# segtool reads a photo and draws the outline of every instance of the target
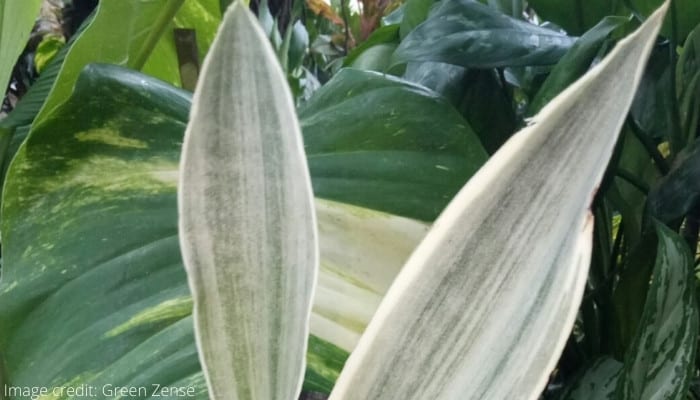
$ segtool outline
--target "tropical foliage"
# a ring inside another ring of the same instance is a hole
[[[224,0],[102,0],[80,26],[69,27],[68,17],[88,2],[0,0],[0,79],[10,83],[0,127],[2,150],[2,265],[0,281],[0,399],[167,398],[264,400],[331,399],[700,399],[700,373],[697,278],[700,219],[700,3],[693,0],[576,1],[572,0],[434,0],[288,1],[234,3]],[[59,24],[48,30],[36,29],[52,9]]]

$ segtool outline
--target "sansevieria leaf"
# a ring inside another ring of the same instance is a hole
[[[571,330],[587,276],[591,247],[592,218],[588,210],[621,128],[665,12],[665,5],[632,35],[620,43],[607,58],[562,93],[533,118],[532,124],[511,138],[463,188],[438,219],[397,277],[341,374],[330,400],[468,400],[536,399],[543,388]]]
[[[182,252],[193,297],[196,339],[211,398],[222,400],[289,400],[298,397],[303,377],[311,302],[317,273],[318,253],[312,191],[299,126],[286,80],[264,33],[246,7],[236,2],[228,10],[205,63],[195,95],[183,148],[179,194],[180,236]]]

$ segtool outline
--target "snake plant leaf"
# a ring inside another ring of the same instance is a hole
[[[575,39],[559,32],[506,16],[492,8],[473,0],[454,0],[444,2],[421,24],[411,31],[401,42],[394,54],[394,64],[412,61],[428,61],[441,62],[473,68],[490,68],[495,67],[555,64],[573,43]]]
[[[464,187],[442,213],[395,280],[341,374],[329,399],[403,400],[536,399],[546,383],[571,330],[586,281],[591,249],[592,219],[588,210],[630,105],[666,10],[664,6],[630,37],[620,42],[609,56],[545,107],[533,120],[532,124],[511,138]]]
[[[190,119],[184,140],[178,203],[179,207],[181,248],[193,298],[196,339],[211,398],[225,400],[267,399],[286,400],[298,397],[303,379],[311,303],[318,270],[318,246],[310,178],[293,101],[282,70],[265,34],[248,8],[236,1],[226,13],[204,65],[200,81],[194,95]]]
[[[685,398],[691,378],[694,374],[698,329],[698,310],[695,279],[693,273],[694,265],[692,253],[681,236],[659,223],[657,227],[658,244],[656,260],[641,320],[634,340],[627,354],[624,367],[617,386],[617,398],[628,400],[673,399]]]
[[[19,2],[15,0],[0,0],[0,49],[2,49],[0,56],[0,88],[7,88],[13,68],[26,43],[42,4],[42,0],[28,0]]]

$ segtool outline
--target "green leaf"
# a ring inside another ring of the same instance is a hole
[[[671,171],[654,186],[648,195],[648,204],[651,215],[664,222],[669,223],[681,219],[700,202],[700,142],[697,138],[689,147],[679,154]]]
[[[570,385],[565,394],[561,398],[561,400],[588,400],[592,399],[601,400],[614,400],[615,390],[617,384],[622,370],[622,363],[610,357],[601,357],[593,362],[586,370],[584,374],[579,377]]]
[[[617,398],[634,400],[659,399],[684,399],[695,370],[695,356],[698,332],[698,308],[695,295],[695,279],[693,273],[693,258],[683,238],[665,226],[657,223],[657,233],[659,241],[656,260],[642,316],[635,339],[625,359],[624,368],[617,387]]]
[[[426,221],[433,220],[470,176],[483,164],[487,156],[468,124],[449,103],[430,90],[393,77],[359,70],[344,69],[315,94],[299,111],[316,196]]]
[[[192,336],[191,302],[178,249],[176,201],[177,166],[190,97],[158,81],[110,66],[89,66],[77,82],[74,94],[42,123],[36,125],[17,154],[7,174],[2,210],[3,265],[0,289],[0,343],[7,380],[11,385],[57,388],[90,384],[101,389],[107,384],[118,386],[170,385],[194,387],[198,394],[193,399],[208,399]],[[118,396],[99,394],[99,398],[112,399]]]
[[[160,0],[145,2],[141,0],[108,0],[100,2],[93,20],[71,46],[36,119],[40,121],[45,118],[62,102],[68,98],[81,71],[86,64],[96,62],[111,63],[140,69],[146,61],[164,30],[184,0]],[[128,21],[126,28],[124,21]]]
[[[179,254],[176,226],[175,186],[180,148],[189,106],[189,96],[147,76],[112,66],[92,65],[83,72],[71,97],[43,123],[36,125],[10,168],[5,192],[8,203],[3,205],[3,274],[0,286],[0,346],[9,382],[14,385],[57,387],[73,384],[136,386],[153,384],[193,386],[198,392],[194,399],[207,399],[206,387],[195,349],[186,278]],[[321,253],[320,278],[312,316],[306,388],[328,393],[348,352],[352,349],[391,281],[427,229],[425,224],[367,209],[320,200],[317,204]],[[366,144],[366,158],[344,153],[344,141],[353,142],[343,131],[371,135],[348,125],[322,125],[333,121],[309,113],[308,147],[326,148],[324,157],[334,159],[347,178],[336,179],[319,162],[313,178],[323,186],[329,175],[336,197],[362,202],[356,191],[375,185],[359,174],[370,160],[377,175],[393,179],[385,209],[410,210],[410,203],[422,206],[426,220],[433,217],[461,183],[445,180],[444,159],[454,159],[456,164],[466,163],[464,128],[451,128],[445,150],[433,144],[434,127],[456,113],[430,91],[375,74],[349,71],[342,74],[370,75],[367,87],[356,81],[359,92],[367,91],[368,105],[357,108],[358,112],[382,106],[384,98],[372,95],[378,82],[436,112],[404,136],[379,124],[370,125],[384,142],[381,152]],[[386,108],[379,114],[417,122],[416,108],[404,106]],[[344,91],[325,94],[342,108]],[[412,188],[431,191],[413,200]],[[334,132],[329,143],[321,132]],[[414,160],[422,160],[424,164],[409,164]],[[31,363],[35,359],[47,360],[43,363]]]
[[[571,331],[585,286],[591,250],[592,219],[588,209],[615,144],[666,10],[665,6],[635,33],[621,42],[609,56],[545,107],[529,126],[510,139],[464,187],[442,213],[395,280],[341,374],[330,400],[357,399],[535,399],[540,395]]]
[[[628,19],[621,17],[606,17],[577,40],[569,50],[557,64],[544,82],[529,106],[530,115],[534,115],[547,103],[587,71],[599,51],[601,46],[608,36],[617,28],[623,25]]]
[[[679,41],[683,42],[691,30],[693,30],[700,22],[700,2],[693,0],[674,0],[676,11],[677,24],[676,28]],[[653,12],[653,10],[661,4],[664,0],[630,0],[631,6],[643,15],[647,16]],[[671,13],[669,13],[662,29],[662,34],[667,37],[671,37]]]
[[[211,399],[264,399],[279,400],[296,399],[300,393],[304,369],[311,303],[318,272],[318,243],[310,179],[292,96],[275,52],[253,13],[236,1],[226,12],[197,86],[184,142],[178,195],[180,243],[194,304],[195,336]]]
[[[365,52],[379,45],[392,45],[397,46],[400,40],[399,33],[399,25],[395,24],[381,27],[374,31],[367,40],[360,44],[350,52],[344,60],[344,66],[350,66]]]
[[[412,61],[435,61],[475,68],[555,64],[576,40],[561,33],[506,16],[495,10],[474,0],[455,0],[445,2],[430,15],[427,20],[416,28],[402,40],[394,55],[394,64]]]
[[[612,15],[627,15],[629,12],[624,5],[625,1],[593,0],[528,0],[528,5],[532,7],[540,17],[545,20],[550,21],[564,28],[569,34],[576,35],[582,34],[590,29],[605,17]],[[662,3],[657,2],[656,7]]]
[[[679,103],[681,122],[682,127],[686,141],[690,142],[694,136],[699,125],[700,117],[700,24],[689,35],[684,45],[680,56],[676,65],[676,89]]]
[[[2,56],[0,60],[0,88],[2,88],[3,94],[9,83],[11,75],[18,58],[24,49],[28,38],[41,8],[42,0],[27,0],[23,1],[11,0],[0,0],[0,47],[2,50]]]
[[[428,16],[430,10],[435,3],[435,0],[407,0],[403,9],[403,17],[400,24],[400,36],[402,40],[417,26],[421,24]]]

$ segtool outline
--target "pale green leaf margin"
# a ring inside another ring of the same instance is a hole
[[[592,219],[589,209],[637,87],[666,10],[666,4],[636,32],[620,42],[611,55],[557,97],[533,118],[533,123],[510,139],[455,197],[401,271],[344,368],[331,395],[330,400],[471,400],[536,399],[542,391],[570,333],[585,285],[591,250]]]
[[[284,74],[264,33],[245,6],[236,1],[227,11],[205,63],[193,100],[193,105],[183,147],[180,183],[178,190],[181,247],[194,303],[195,337],[211,398],[217,400],[290,400],[298,398],[303,378],[311,303],[318,271],[318,247],[312,191],[299,125]]]
[[[13,68],[18,58],[25,46],[30,33],[41,8],[42,0],[0,0],[0,47],[1,51],[0,56],[0,88],[4,92],[8,85]]]

